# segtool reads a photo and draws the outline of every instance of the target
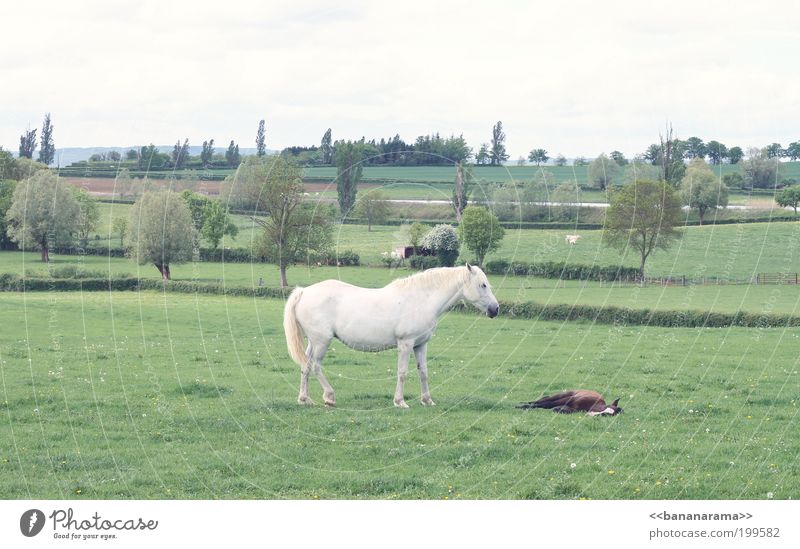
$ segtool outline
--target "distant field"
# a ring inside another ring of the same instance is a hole
[[[325,371],[337,392],[337,409],[297,406],[298,368],[288,358],[281,326],[283,300],[131,292],[43,293],[1,295],[6,322],[0,335],[0,490],[7,499],[310,499],[314,498],[447,499],[794,499],[800,491],[797,333],[776,329],[672,329],[545,322],[446,314],[429,347],[431,391],[437,407],[420,407],[416,369],[412,367],[406,389],[410,410],[397,410],[390,404],[396,372],[396,352],[357,353],[335,341],[325,360]],[[626,413],[610,419],[513,409],[516,403],[572,387],[590,387],[613,399],[619,397]],[[311,396],[319,400],[320,386],[312,380]]]
[[[647,262],[647,273],[652,276],[681,275],[703,277],[749,278],[760,272],[800,272],[800,223],[789,222],[771,223],[754,223],[683,228],[684,237],[667,251],[656,251]],[[631,254],[621,257],[619,252],[602,244],[601,231],[580,231],[582,238],[578,245],[571,246],[564,244],[564,235],[575,231],[553,230],[507,229],[500,250],[486,258],[525,262],[558,261],[586,264],[638,266],[638,258]],[[353,250],[360,254],[363,263],[378,264],[382,254],[407,243],[407,237],[400,226],[375,226],[370,233],[363,225],[337,225],[334,231],[334,241],[338,250]],[[114,217],[127,217],[130,206],[117,204],[101,204],[101,224],[97,232],[100,242],[106,241],[110,233],[110,220]],[[253,221],[244,216],[234,216],[240,231],[235,240],[226,237],[224,245],[230,247],[248,247],[257,236]],[[469,252],[465,250],[461,252],[465,260],[470,258]],[[118,245],[118,238],[111,233],[112,243]]]

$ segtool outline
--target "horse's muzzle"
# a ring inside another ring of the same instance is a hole
[[[487,313],[486,313],[488,317],[493,318],[497,316],[499,312],[499,306],[500,305],[496,304],[494,305],[490,305],[487,310]]]

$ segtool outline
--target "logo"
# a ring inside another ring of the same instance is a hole
[[[23,513],[20,519],[20,529],[23,535],[27,537],[33,537],[40,533],[45,524],[45,514],[40,510],[34,508]]]

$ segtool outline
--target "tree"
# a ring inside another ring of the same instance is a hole
[[[133,181],[127,168],[122,168],[117,174],[114,185],[114,191],[122,198],[132,194],[133,190]]]
[[[793,207],[795,217],[797,217],[798,206],[800,206],[800,186],[793,186],[784,189],[776,195],[776,201],[779,206],[784,207]]]
[[[107,156],[110,161],[116,162],[120,161],[122,157],[120,153],[117,151],[113,150],[109,152]]]
[[[573,166],[581,167],[586,166],[590,163],[588,161],[584,156],[580,156],[575,158],[573,162]]]
[[[241,161],[241,156],[239,150],[239,146],[232,139],[225,154],[226,161],[229,167],[237,167]]]
[[[627,160],[622,152],[615,150],[608,155],[618,166],[622,167],[628,164],[628,160]]]
[[[741,147],[736,146],[728,149],[728,160],[730,164],[736,164],[744,157],[744,153]]]
[[[112,231],[119,235],[120,243],[120,247],[124,247],[124,241],[127,231],[128,223],[127,219],[119,217],[121,218],[115,218],[112,224]]]
[[[558,204],[552,207],[556,211],[557,216],[566,219],[577,219],[580,210],[581,194],[581,189],[575,180],[570,181],[566,181],[557,186],[552,194],[552,201]]]
[[[5,180],[11,180],[16,179],[16,161],[11,153],[8,151],[3,150],[2,146],[0,146],[0,181]],[[3,234],[0,234],[0,238],[2,238]]]
[[[482,143],[479,151],[476,156],[476,165],[485,165],[489,160],[489,145],[486,143]]]
[[[257,156],[262,157],[266,155],[265,140],[265,121],[263,119],[259,121],[256,139]]]
[[[749,148],[747,157],[742,163],[742,172],[743,170],[746,185],[751,188],[775,188],[780,180],[780,163],[777,157],[770,157],[767,149]]]
[[[31,159],[36,148],[36,129],[30,130],[29,128],[24,134],[20,136],[19,156]]]
[[[385,222],[389,215],[390,211],[389,203],[385,194],[378,189],[374,189],[365,192],[360,195],[356,203],[355,212],[357,217],[368,220],[368,231],[371,231],[372,224],[379,224]]]
[[[620,169],[618,164],[603,153],[592,162],[587,169],[589,183],[603,191],[613,184],[619,175]]]
[[[800,157],[800,141],[795,141],[797,142],[790,143],[787,147],[785,151],[785,155],[790,158],[791,161],[797,161]]]
[[[691,137],[686,140],[686,148],[684,154],[685,158],[689,159],[700,158],[705,158],[708,151],[706,144],[704,144],[703,140],[697,137]]]
[[[700,225],[703,224],[705,214],[709,209],[724,208],[728,203],[728,188],[712,171],[702,158],[696,157],[689,165],[680,187],[680,197],[683,203],[693,209],[698,210]]]
[[[470,206],[464,210],[459,229],[461,242],[475,254],[477,264],[482,267],[486,255],[499,249],[505,231],[500,225],[496,216],[486,208],[478,206]]]
[[[44,119],[40,141],[40,148],[38,161],[46,165],[52,164],[55,158],[55,148],[53,138],[53,128],[51,121],[50,113],[46,113]]]
[[[662,164],[662,156],[661,149],[660,145],[656,144],[651,144],[646,151],[642,154],[642,158],[647,161],[652,165],[656,165],[657,166]]]
[[[744,179],[741,174],[733,172],[735,173],[729,173],[722,176],[722,182],[730,189],[741,189],[744,185]]]
[[[725,145],[715,140],[707,142],[706,148],[709,159],[713,165],[720,165],[724,159],[728,157],[729,151]]]
[[[508,156],[505,145],[506,139],[506,135],[503,131],[503,123],[498,120],[496,124],[492,128],[492,147],[489,153],[489,163],[493,166],[498,166],[507,160],[508,160]]]
[[[542,163],[546,163],[549,159],[546,149],[537,148],[539,149],[534,149],[529,153],[528,160],[534,163],[538,166]]]
[[[766,147],[766,153],[768,158],[780,158],[784,156],[784,152],[782,148],[780,143],[772,143]]]
[[[131,252],[132,258],[142,265],[152,262],[162,275],[163,280],[171,280],[171,265],[192,259],[195,232],[189,207],[179,194],[167,189],[153,192],[145,192],[133,206],[130,214]]]
[[[126,151],[125,156],[126,160],[137,160],[139,155],[139,154],[136,149],[128,149],[130,150]]]
[[[460,161],[456,168],[456,174],[452,199],[452,204],[458,221],[460,221],[462,213],[467,206],[471,190],[472,175],[467,166],[465,161]]]
[[[559,153],[556,157],[554,161],[557,166],[562,167],[566,165],[567,164],[567,160],[565,156],[564,155]]]
[[[202,237],[206,239],[214,250],[217,249],[222,239],[226,235],[235,238],[238,233],[238,228],[230,218],[228,213],[219,200],[208,200],[204,207],[203,220],[201,231]]]
[[[357,190],[357,186],[361,178],[363,170],[362,157],[362,147],[361,143],[351,142],[341,142],[337,145],[335,154],[337,169],[337,187],[338,201],[342,217],[346,217],[355,203]]]
[[[681,205],[671,186],[664,182],[641,180],[626,185],[612,195],[611,203],[606,213],[603,240],[606,245],[619,249],[624,253],[629,247],[639,252],[641,259],[639,275],[643,280],[646,259],[657,249],[667,249],[681,234],[674,228],[681,223]]]
[[[182,144],[178,140],[175,144],[172,153],[171,157],[173,165],[177,169],[181,169],[184,167],[185,163],[189,156],[189,141],[187,137]]]
[[[76,230],[81,247],[87,247],[90,233],[96,228],[100,218],[100,210],[97,202],[85,189],[73,187],[72,189],[75,200],[78,205],[78,212]]]
[[[257,209],[268,213],[267,217],[253,217],[253,221],[263,229],[258,248],[270,260],[279,265],[281,287],[287,287],[286,271],[289,265],[302,261],[310,262],[314,254],[326,254],[331,246],[331,228],[330,217],[324,208],[314,207],[309,204],[303,205],[303,186],[301,178],[301,169],[280,156],[276,156],[267,161],[261,160],[251,166],[241,177],[254,178],[253,186],[258,188]]]
[[[323,164],[331,164],[333,156],[332,139],[332,131],[329,127],[324,134],[321,140],[320,148],[321,154],[321,160]]]
[[[670,124],[666,131],[666,137],[659,135],[660,139],[661,170],[661,180],[669,183],[674,186],[678,186],[685,173],[685,165],[683,161],[685,154],[685,143],[673,136],[673,130]]]
[[[413,249],[413,254],[416,255],[417,251],[420,246],[422,240],[429,230],[429,227],[417,221],[415,221],[410,225],[408,233],[409,237],[409,242]]]
[[[42,170],[17,185],[13,195],[12,202],[6,216],[8,225],[7,232],[9,237],[23,249],[40,249],[42,262],[49,262],[49,248],[70,244],[73,235],[77,230],[79,207],[70,189],[60,181],[56,174],[48,170]]]
[[[7,217],[7,213],[11,206],[13,198],[13,194],[17,184],[15,181],[2,179],[2,170],[0,170],[0,250],[14,249],[14,245],[7,233],[8,224]],[[5,152],[0,149],[0,155]]]
[[[203,167],[207,167],[211,162],[213,158],[214,150],[214,139],[210,139],[209,141],[203,141],[200,157]]]
[[[442,266],[453,266],[458,256],[460,245],[458,235],[456,231],[451,225],[445,224],[440,224],[435,226],[427,232],[420,243],[422,247],[432,251],[438,258]]]
[[[141,147],[141,148],[138,154],[138,168],[141,170],[149,170],[154,168],[163,166],[164,158],[156,147],[151,143],[150,145]]]

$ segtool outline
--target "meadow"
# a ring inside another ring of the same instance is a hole
[[[282,301],[155,293],[44,293],[0,295],[5,322],[0,333],[0,489],[6,498],[139,498],[366,498],[745,499],[794,499],[800,490],[798,424],[798,337],[797,331],[737,329],[691,330],[525,321],[450,313],[443,318],[429,353],[434,408],[420,406],[414,368],[405,392],[412,409],[401,411],[392,407],[396,357],[392,351],[363,355],[335,343],[325,360],[326,373],[337,391],[338,408],[297,406],[298,370],[286,354],[281,325]],[[626,412],[613,419],[515,410],[516,403],[572,387],[588,387],[620,400]],[[312,397],[319,399],[320,388],[312,381]]]
[[[748,279],[760,272],[800,272],[800,222],[774,222],[695,226],[689,226],[682,229],[684,236],[667,251],[658,250],[648,259],[646,271],[649,276],[685,275],[695,277],[719,277],[731,279]],[[639,267],[639,258],[636,252],[630,251],[624,255],[603,244],[601,230],[577,230],[582,237],[576,246],[565,245],[564,235],[575,233],[575,229],[551,230],[507,229],[499,251],[487,256],[487,260],[499,259],[524,262],[559,261],[592,265],[619,265]],[[373,226],[372,232],[367,232],[365,226],[340,224],[334,227],[333,241],[338,251],[352,250],[360,254],[362,264],[380,264],[383,253],[408,244],[408,237],[403,226]],[[111,231],[112,218],[129,216],[130,205],[103,203],[101,207],[101,220],[92,243],[98,244],[110,241],[114,247],[119,245],[118,236]],[[221,245],[232,248],[250,247],[258,239],[258,228],[249,217],[236,215],[234,221],[240,230],[235,239],[226,236]],[[468,250],[462,250],[462,260],[471,260]]]
[[[666,286],[551,279],[517,276],[489,275],[495,295],[504,302],[522,302],[533,301],[546,304],[613,306],[635,309],[668,310],[696,310],[725,313],[740,311],[781,314],[800,315],[800,285],[718,285]],[[161,274],[151,265],[140,266],[127,259],[92,256],[76,256],[52,255],[50,268],[42,264],[37,253],[0,252],[0,271],[39,278],[48,276],[51,268],[57,270],[67,266],[75,266],[103,277],[133,276],[140,278],[158,279]],[[261,280],[265,286],[275,287],[279,285],[277,268],[271,264],[255,263],[251,264],[198,262],[173,267],[173,279],[177,281],[190,281],[205,284],[224,284],[229,287],[258,287]],[[288,272],[290,285],[307,286],[319,281],[332,278],[367,287],[382,287],[398,277],[410,275],[417,271],[406,268],[397,269],[356,267],[316,267],[294,266]]]

